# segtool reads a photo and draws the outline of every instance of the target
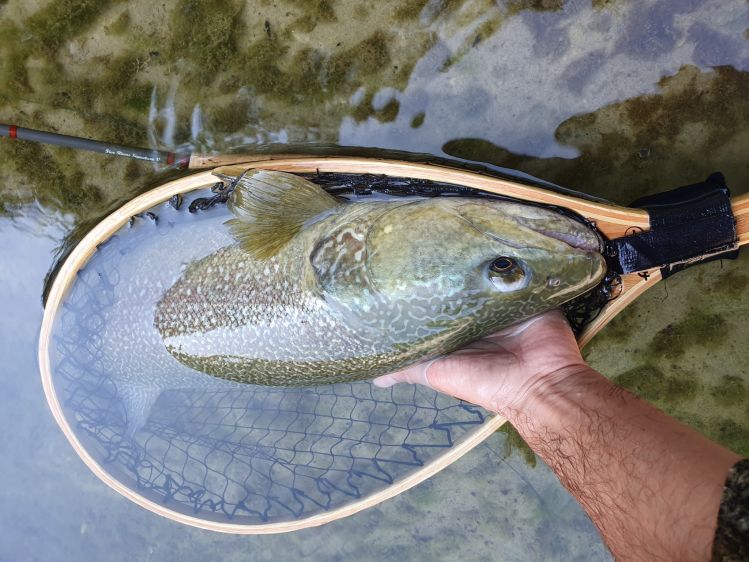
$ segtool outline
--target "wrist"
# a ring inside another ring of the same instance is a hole
[[[498,406],[495,410],[515,426],[520,418],[526,419],[538,417],[541,410],[546,410],[549,404],[564,402],[564,397],[570,393],[584,392],[584,388],[592,384],[603,382],[610,384],[606,378],[582,361],[564,366],[551,371],[541,372],[525,379],[515,388],[511,390],[511,395],[505,399],[496,401]]]

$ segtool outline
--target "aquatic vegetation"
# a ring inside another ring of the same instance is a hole
[[[464,40],[462,44],[448,57],[444,61],[440,69],[443,72],[447,71],[450,67],[459,62],[472,49],[478,46],[481,41],[494,34],[499,29],[506,17],[497,10],[497,13],[491,16],[480,24],[474,32]]]
[[[731,155],[742,146],[745,132],[749,126],[749,98],[739,93],[749,91],[749,73],[729,67],[718,67],[708,71],[702,71],[693,66],[684,66],[675,74],[659,81],[660,92],[635,97],[603,107],[592,113],[577,115],[561,123],[555,131],[555,137],[560,143],[575,147],[581,154],[576,158],[539,158],[515,153],[480,138],[455,139],[445,143],[442,150],[453,156],[480,160],[502,166],[521,170],[556,183],[599,195],[625,205],[644,195],[691,183],[706,177],[715,170],[721,170],[739,193],[749,181],[749,171]],[[622,186],[621,175],[624,170],[628,181]],[[722,146],[721,151],[709,150],[711,146]]]
[[[732,297],[739,297],[749,289],[749,275],[739,272],[734,267],[726,271],[721,275],[717,276],[715,281],[720,290],[725,292]]]
[[[653,337],[648,350],[654,357],[677,358],[687,350],[696,346],[715,348],[724,340],[728,333],[728,328],[724,319],[720,314],[703,312],[698,310],[690,310],[687,315],[682,321],[670,324],[656,333]]]
[[[411,121],[411,127],[414,128],[418,128],[423,124],[425,117],[425,112],[421,111],[414,116]]]
[[[719,383],[710,388],[710,394],[720,406],[735,406],[749,403],[749,391],[746,384],[743,379],[737,376],[725,375],[721,378]]]
[[[664,402],[669,403],[678,403],[693,399],[700,389],[699,383],[687,373],[681,373],[677,376],[664,374],[658,367],[650,364],[645,364],[629,370],[613,378],[614,382],[629,390],[635,394],[651,402],[656,403]]]
[[[382,109],[376,112],[377,117],[380,122],[385,123],[390,122],[395,120],[399,112],[400,104],[397,99],[391,99]]]
[[[709,438],[729,448],[738,454],[744,456],[749,455],[749,428],[746,423],[740,424],[734,419],[721,416],[705,416],[679,411],[671,414],[684,423],[697,430]]]
[[[496,432],[505,434],[505,439],[503,445],[503,457],[508,458],[516,452],[523,458],[526,464],[532,468],[536,468],[537,458],[535,453],[523,439],[514,427],[509,423],[504,423]]]
[[[371,117],[375,117],[379,121],[383,123],[394,121],[398,114],[400,108],[400,104],[397,99],[392,99],[385,104],[381,109],[376,110],[373,105],[374,94],[369,90],[364,96],[360,103],[355,106],[351,116],[358,122],[363,121]]]
[[[29,93],[32,89],[29,78],[26,62],[28,55],[20,46],[21,31],[16,27],[6,22],[0,24],[0,34],[5,40],[0,46],[0,82],[3,86],[0,90],[0,100],[9,103],[13,96]]]
[[[342,95],[350,95],[365,82],[365,77],[376,74],[384,69],[391,60],[388,35],[381,32],[376,32],[369,37],[342,52],[329,55],[315,49],[308,48],[298,51],[287,66],[281,66],[289,48],[273,36],[261,38],[249,46],[232,64],[232,71],[241,81],[254,89],[257,94],[267,95],[289,102],[304,99],[306,103],[318,103],[329,98]]]
[[[562,9],[564,5],[564,0],[508,0],[507,5],[508,10],[511,14],[525,10],[540,11],[557,11]]]
[[[172,59],[189,58],[196,67],[193,73],[194,78],[209,84],[215,77],[216,73],[224,69],[232,58],[238,56],[236,45],[239,19],[238,15],[242,5],[233,0],[179,0],[172,13],[172,31],[170,45],[170,51]]]
[[[406,0],[397,7],[394,12],[394,16],[397,21],[410,20],[418,18],[420,14],[428,2],[430,0]]]
[[[714,439],[719,442],[730,448],[739,454],[745,455],[749,455],[749,429],[745,425],[741,425],[732,419],[722,418],[712,418],[706,428],[706,433],[709,437],[715,435]]]
[[[230,133],[235,131],[242,127],[250,112],[251,104],[247,98],[242,97],[238,97],[228,104],[212,108],[208,112],[207,117],[213,130],[220,133]]]
[[[293,22],[288,31],[300,31],[306,33],[313,31],[320,22],[329,23],[338,21],[334,8],[334,2],[331,0],[303,0],[305,1],[290,2],[290,5],[295,8],[300,8],[304,10],[304,14]]]
[[[131,19],[128,11],[124,10],[113,23],[105,28],[106,34],[117,35],[121,35],[125,33],[130,27]]]
[[[669,278],[661,288],[651,289],[618,316],[592,341],[585,351],[585,357],[592,365],[621,385],[709,437],[743,454],[749,453],[748,443],[741,438],[749,433],[749,413],[747,409],[749,378],[742,362],[732,359],[741,355],[744,346],[741,319],[749,293],[735,289],[743,287],[747,256],[742,256],[737,260],[704,264]]]
[[[120,0],[53,0],[31,16],[26,22],[26,26],[36,39],[35,44],[52,54],[65,42],[91,26],[101,14],[105,12],[112,5]]]
[[[58,160],[52,155],[50,150],[36,143],[9,143],[2,152],[6,165],[10,165],[13,171],[22,177],[34,187],[34,195],[39,202],[52,208],[62,208],[77,211],[84,210],[102,201],[102,194],[96,186],[87,183],[83,170],[76,165],[71,149],[57,149],[57,153],[67,156]],[[4,191],[3,204],[7,211],[14,207],[20,206],[28,200],[28,194],[22,187],[18,192],[8,186]]]

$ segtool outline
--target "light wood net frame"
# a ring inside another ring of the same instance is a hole
[[[499,416],[490,417],[458,443],[411,474],[374,494],[329,511],[302,519],[258,525],[248,525],[214,521],[181,513],[145,497],[110,475],[85,448],[66,418],[53,382],[50,357],[50,339],[56,315],[77,274],[91,258],[99,244],[108,239],[135,215],[166,201],[176,194],[183,194],[212,185],[217,180],[211,171],[203,171],[162,185],[134,199],[103,220],[81,241],[64,262],[51,288],[44,313],[39,342],[39,362],[45,394],[54,417],[78,455],[98,477],[117,492],[153,512],[179,522],[214,531],[239,534],[260,534],[285,532],[323,524],[350,515],[388,499],[418,484],[446,467],[482,442],[506,422]],[[247,168],[258,168],[298,173],[328,172],[350,174],[376,174],[454,184],[523,200],[569,208],[595,223],[597,228],[609,238],[621,237],[632,228],[649,230],[647,211],[594,202],[506,180],[448,167],[389,160],[350,158],[277,157],[242,164]],[[588,343],[611,319],[645,291],[661,279],[658,269],[649,271],[648,277],[631,274],[622,276],[622,290],[583,331],[579,338],[581,347]],[[733,207],[741,244],[749,242],[749,196],[734,199]],[[242,163],[240,157],[214,158],[191,162],[191,168]]]

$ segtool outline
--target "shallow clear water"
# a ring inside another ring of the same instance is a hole
[[[0,1],[0,121],[122,143],[173,149],[190,146],[206,152],[269,144],[325,154],[329,144],[419,151],[517,169],[563,185],[625,204],[641,195],[700,180],[720,169],[735,194],[749,188],[749,50],[747,5],[741,1],[532,1],[410,0],[373,5],[341,2],[202,1],[133,2],[60,0],[28,2]],[[47,411],[35,358],[43,277],[54,261],[54,251],[68,234],[149,185],[163,181],[165,174],[134,163],[4,140],[0,142],[0,289],[3,302],[0,337],[3,389],[0,418],[4,427],[0,521],[0,558],[14,560],[82,559],[243,559],[444,558],[520,560],[605,558],[605,551],[593,527],[544,465],[530,466],[518,450],[507,455],[502,433],[429,481],[381,506],[321,528],[275,537],[230,537],[187,528],[151,515],[102,485],[74,454]],[[747,350],[744,342],[749,282],[747,256],[735,262],[715,263],[688,270],[645,295],[592,343],[587,354],[594,366],[711,436],[749,455]]]

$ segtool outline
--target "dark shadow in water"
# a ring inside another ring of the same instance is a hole
[[[454,139],[444,144],[443,149],[448,156],[479,161],[519,170],[558,184],[625,204],[641,196],[702,180],[711,172],[718,170],[724,172],[733,193],[749,191],[749,167],[743,157],[749,147],[749,95],[749,73],[725,66],[702,72],[694,66],[684,66],[675,75],[661,79],[659,93],[639,96],[603,107],[591,113],[577,115],[560,124],[554,135],[561,144],[575,147],[581,154],[576,158],[540,158],[514,153],[481,138]]]

